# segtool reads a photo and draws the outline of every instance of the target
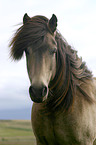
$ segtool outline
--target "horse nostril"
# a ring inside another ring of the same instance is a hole
[[[47,98],[48,92],[48,88],[46,86],[38,87],[34,86],[30,86],[29,91],[30,96],[31,100],[37,103],[40,103],[46,100]]]
[[[30,86],[29,91],[31,94],[32,92],[32,86]]]
[[[44,86],[40,88],[36,88],[32,86],[30,86],[29,90],[30,94],[33,94],[43,96],[43,97],[46,96],[48,90],[46,86]]]
[[[45,86],[42,91],[42,96],[46,96],[47,92],[47,87]]]

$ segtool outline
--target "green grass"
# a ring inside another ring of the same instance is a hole
[[[21,120],[0,120],[0,145],[36,145],[35,140],[35,139],[32,129],[31,125],[31,121]]]

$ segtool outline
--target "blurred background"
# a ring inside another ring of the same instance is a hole
[[[0,119],[26,119],[26,120],[31,118],[31,114],[32,102],[30,99],[28,91],[30,84],[27,73],[26,66],[26,61],[25,56],[18,62],[14,62],[10,57],[10,49],[8,46],[11,39],[14,35],[15,31],[22,25],[17,24],[22,23],[23,17],[26,12],[31,17],[35,15],[43,15],[49,18],[51,17],[53,13],[57,16],[58,20],[58,29],[70,45],[74,47],[78,52],[78,56],[82,56],[83,60],[87,63],[88,68],[93,72],[93,76],[96,76],[96,0],[79,0],[81,1],[73,0],[47,0],[49,1],[41,0],[17,0],[15,1],[11,0],[3,1],[5,0],[0,0]]]

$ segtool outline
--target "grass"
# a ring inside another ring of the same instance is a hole
[[[0,145],[36,145],[35,140],[35,139],[32,129],[31,125],[31,121],[21,120],[0,120]]]

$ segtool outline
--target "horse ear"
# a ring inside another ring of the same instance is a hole
[[[23,18],[23,24],[25,24],[31,19],[27,14],[26,12]]]
[[[54,33],[56,29],[57,25],[57,19],[56,15],[53,14],[51,18],[48,23],[48,27],[50,31],[51,29],[51,33]]]

